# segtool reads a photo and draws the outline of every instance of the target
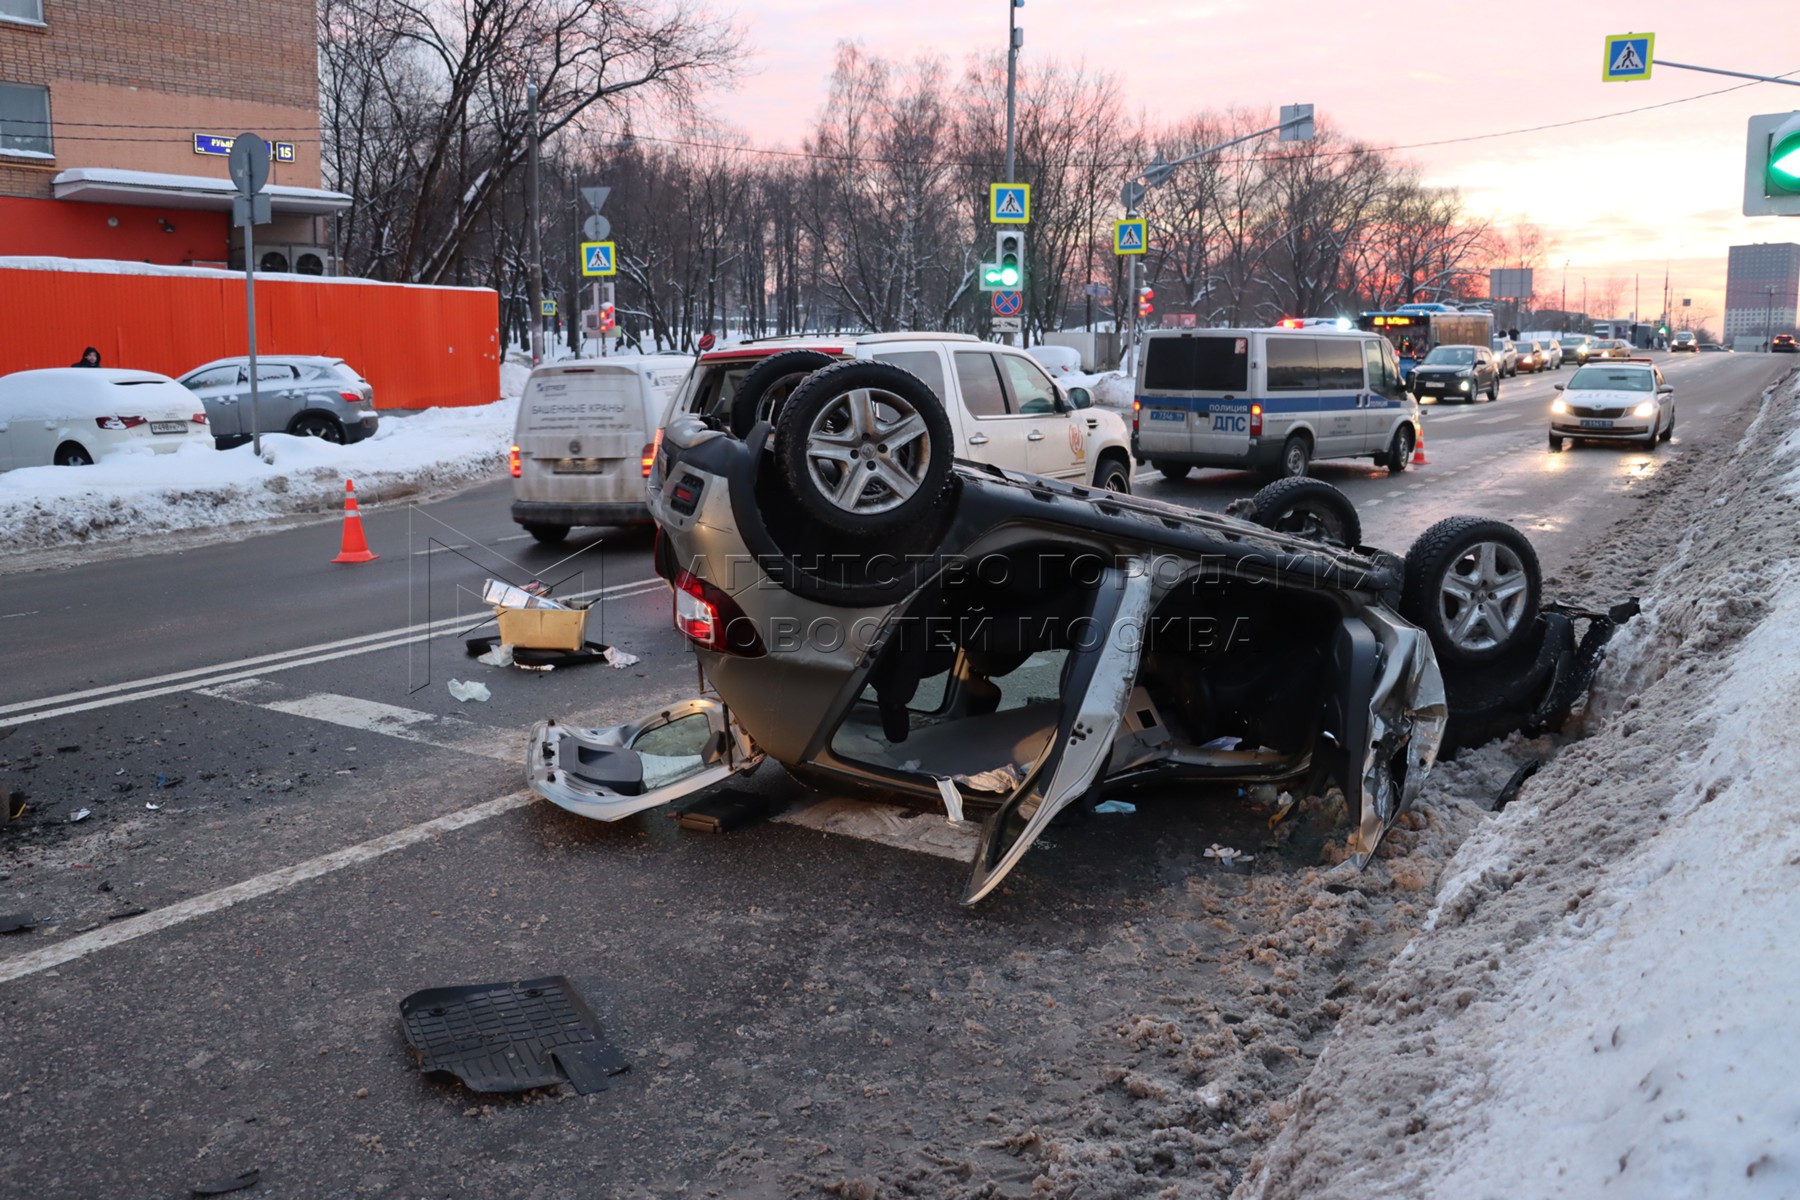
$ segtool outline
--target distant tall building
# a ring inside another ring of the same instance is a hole
[[[1766,243],[1730,247],[1723,333],[1728,343],[1737,336],[1762,340],[1765,334],[1794,333],[1800,318],[1800,243]]]

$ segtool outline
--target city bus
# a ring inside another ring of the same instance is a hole
[[[1393,344],[1404,377],[1410,378],[1411,369],[1438,345],[1475,345],[1485,347],[1490,345],[1493,332],[1492,313],[1460,310],[1441,304],[1408,304],[1389,311],[1374,311],[1361,313],[1357,322],[1358,328],[1382,334]]]

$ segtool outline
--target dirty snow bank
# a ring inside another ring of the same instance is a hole
[[[265,435],[260,459],[248,444],[226,452],[215,451],[209,438],[195,438],[172,454],[157,454],[146,448],[107,456],[88,468],[34,467],[0,473],[0,547],[11,553],[80,544],[114,543],[177,531],[208,530],[310,512],[341,511],[345,478],[356,481],[360,500],[438,492],[501,476],[518,401],[529,371],[507,363],[501,367],[502,399],[484,406],[433,409],[405,416],[385,411],[375,437],[346,446],[280,434]]]
[[[1769,397],[1724,474],[1705,479],[1694,461],[1675,470],[1641,527],[1654,535],[1604,555],[1668,563],[1653,579],[1644,614],[1618,638],[1595,690],[1588,738],[1562,752],[1456,854],[1424,932],[1348,1012],[1255,1176],[1239,1193],[1259,1197],[1587,1197],[1603,1193],[1670,1198],[1800,1195],[1800,1092],[1790,1080],[1800,1041],[1789,1014],[1800,977],[1790,950],[1800,935],[1800,823],[1793,818],[1792,782],[1800,773],[1800,740],[1792,736],[1791,690],[1800,673],[1799,388]]]

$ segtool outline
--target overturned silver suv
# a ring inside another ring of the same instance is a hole
[[[1475,736],[1565,714],[1599,651],[1594,633],[1577,649],[1570,616],[1541,604],[1539,566],[1526,538],[1503,522],[1456,516],[1425,532],[1405,559],[1362,546],[1354,507],[1327,483],[1298,477],[1269,485],[1235,515],[1218,515],[953,459],[950,426],[934,390],[895,364],[857,360],[824,367],[797,357],[791,375],[763,367],[754,398],[716,387],[713,403],[676,404],[656,454],[648,492],[659,530],[656,570],[673,584],[675,623],[692,642],[711,692],[628,725],[599,730],[537,724],[526,775],[536,792],[575,814],[611,821],[686,797],[771,757],[804,783],[833,792],[894,798],[984,822],[963,903],[990,894],[1062,809],[1129,788],[1193,789],[1262,782],[1310,795],[1338,786],[1349,809],[1348,853],[1360,867],[1415,798],[1455,725],[1460,686]],[[759,414],[743,437],[733,432],[732,408]]]

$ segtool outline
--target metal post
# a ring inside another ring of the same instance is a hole
[[[253,443],[253,454],[260,458],[259,386],[258,382],[256,324],[253,275],[255,266],[254,247],[254,198],[248,202],[250,219],[244,226],[247,319],[248,369],[250,380],[250,411]]]
[[[1767,299],[1765,309],[1765,336],[1762,349],[1767,353],[1772,347],[1772,313],[1773,295],[1775,290],[1773,285],[1768,285],[1766,289]]]
[[[1016,68],[1018,52],[1023,40],[1023,34],[1016,24],[1016,10],[1022,4],[1022,0],[1009,0],[1009,31],[1005,178],[1008,183],[1015,182],[1015,124]]]
[[[1122,325],[1120,368],[1122,372],[1130,360],[1136,339],[1137,311],[1139,291],[1138,276],[1140,255],[1130,255],[1128,267],[1126,295],[1122,306],[1115,297],[1115,322]],[[1127,220],[1135,220],[1138,216],[1137,209],[1127,210]]]
[[[539,223],[539,154],[538,87],[533,81],[527,88],[528,116],[528,147],[527,214],[531,262],[529,274],[531,349],[533,367],[542,363],[544,347],[542,309],[543,293],[543,279]]]

